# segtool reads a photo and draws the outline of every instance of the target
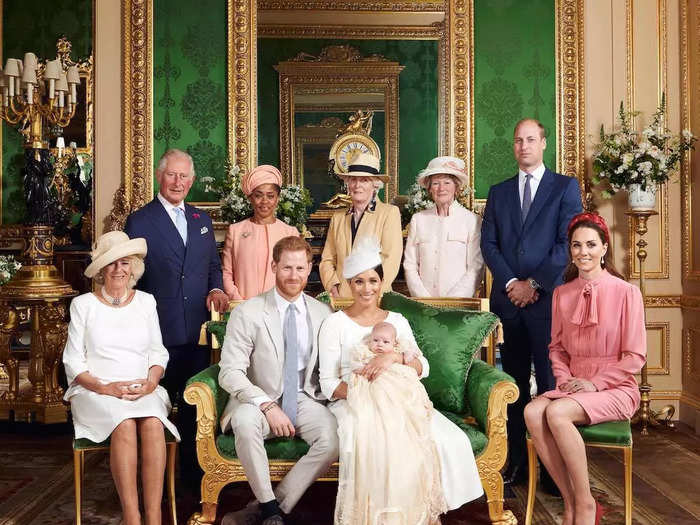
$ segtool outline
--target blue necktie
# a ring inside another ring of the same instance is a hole
[[[299,388],[298,357],[298,342],[296,318],[297,307],[293,304],[290,304],[287,309],[284,322],[283,333],[285,351],[284,368],[284,377],[282,401],[282,409],[289,418],[293,425],[296,425],[297,407],[297,397]]]
[[[176,227],[185,245],[187,244],[187,222],[185,217],[184,212],[181,208],[175,207],[174,209],[176,217]]]
[[[528,214],[532,202],[531,195],[531,190],[530,183],[532,176],[531,174],[526,174],[526,178],[525,183],[523,195],[521,211],[522,215],[522,222],[524,223]]]

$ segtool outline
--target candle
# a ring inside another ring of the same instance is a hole
[[[33,103],[33,85],[31,84],[27,84],[26,92],[27,98],[27,103],[30,105],[34,104]]]
[[[59,102],[58,106],[59,108],[63,108],[64,106],[64,93],[63,91],[59,91]]]
[[[65,147],[65,141],[63,137],[58,137],[56,140],[56,144],[58,151],[58,156],[60,159],[63,155],[63,154]]]

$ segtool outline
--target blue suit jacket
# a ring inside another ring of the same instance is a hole
[[[524,225],[522,219],[517,175],[490,188],[482,225],[481,242],[482,254],[493,276],[493,285],[491,293],[491,310],[501,318],[508,319],[515,317],[520,309],[512,304],[505,291],[506,283],[513,278],[521,279],[534,278],[540,285],[539,300],[524,308],[538,318],[550,318],[552,290],[562,283],[562,274],[568,262],[567,226],[573,216],[581,212],[582,208],[579,186],[575,178],[561,175],[545,169]]]
[[[185,203],[185,213],[188,225],[188,240],[186,248],[175,226],[161,202],[156,198],[148,204],[128,216],[125,229],[130,238],[143,237],[147,242],[148,251],[145,261],[145,273],[137,284],[137,288],[152,294],[156,300],[163,342],[166,347],[187,344],[197,344],[202,323],[207,320],[206,297],[213,288],[223,289],[222,274],[211,218],[205,213]]]

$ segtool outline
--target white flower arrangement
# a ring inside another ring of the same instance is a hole
[[[697,139],[690,130],[683,130],[680,135],[675,135],[662,124],[665,113],[665,99],[663,95],[661,103],[653,115],[651,123],[639,133],[633,130],[632,124],[639,112],[626,112],[621,102],[619,112],[620,130],[607,134],[601,126],[599,143],[594,148],[592,183],[602,187],[601,193],[604,198],[608,198],[621,189],[627,190],[633,185],[639,185],[644,192],[648,186],[656,186],[668,181],[671,174],[675,172],[684,153],[694,148],[694,143]]]
[[[23,265],[15,259],[13,255],[2,255],[0,258],[0,286],[4,285],[11,280],[14,275]]]

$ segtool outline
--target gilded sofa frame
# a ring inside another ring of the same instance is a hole
[[[216,445],[216,427],[219,423],[215,399],[208,385],[202,382],[193,382],[185,389],[184,398],[188,403],[196,406],[197,427],[196,442],[198,461],[204,473],[201,482],[201,512],[195,512],[188,520],[187,525],[214,524],[220,491],[228,484],[248,480],[239,460],[225,458],[220,454]],[[519,395],[516,384],[508,381],[498,381],[491,390],[488,402],[486,433],[488,445],[475,459],[486,496],[491,522],[495,525],[514,525],[518,522],[510,510],[504,510],[503,480],[500,472],[507,458],[507,405],[516,401]],[[488,309],[488,299],[415,298],[421,302],[437,306],[465,307],[471,309]],[[269,459],[271,481],[280,481],[294,465],[294,461]],[[338,463],[334,463],[326,474],[316,481],[338,481]],[[348,297],[331,302],[335,310],[347,307],[351,301]],[[214,311],[213,318],[218,318],[218,314]]]

